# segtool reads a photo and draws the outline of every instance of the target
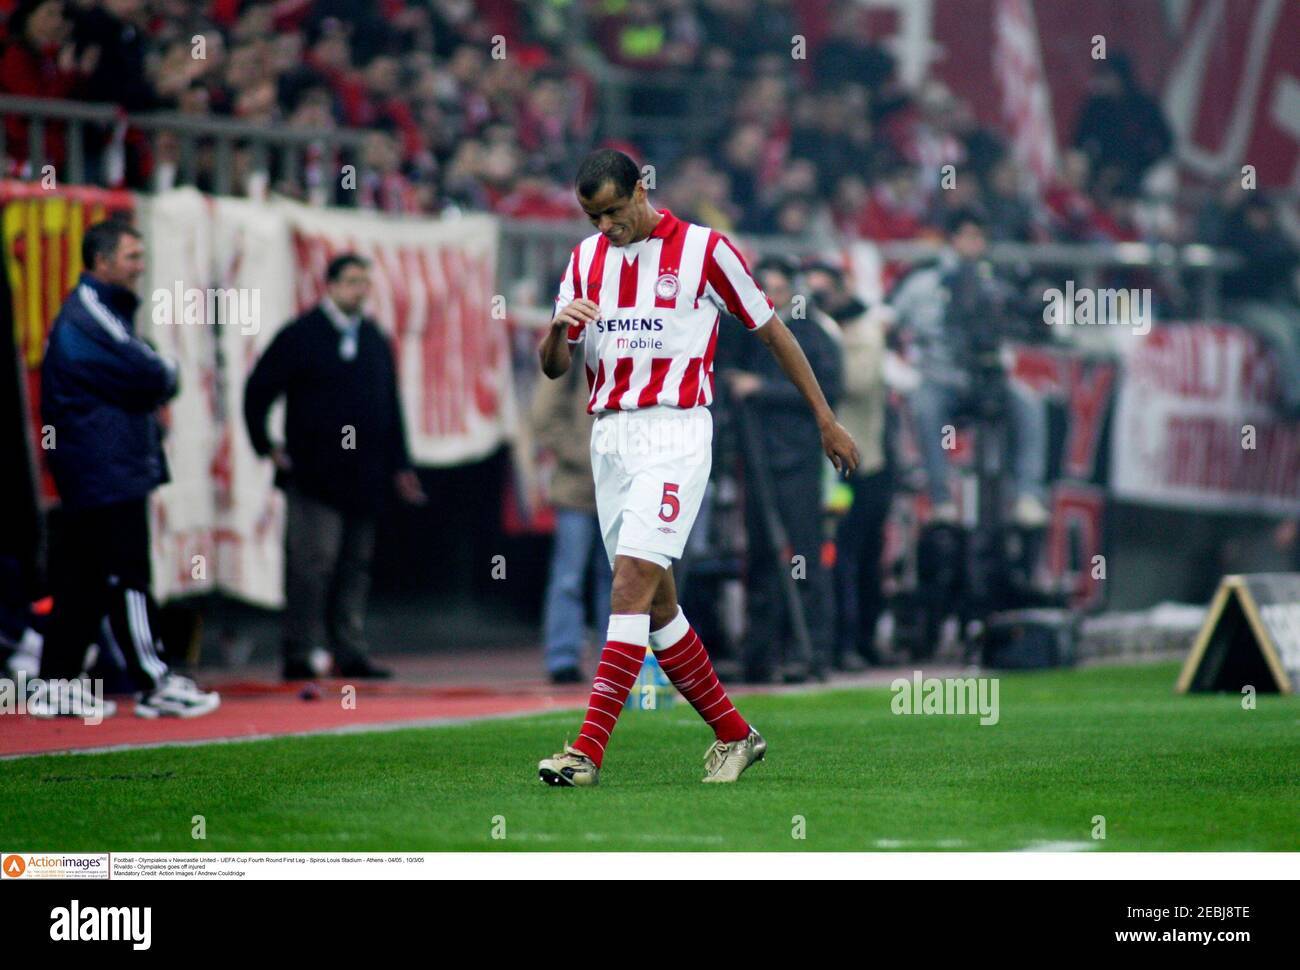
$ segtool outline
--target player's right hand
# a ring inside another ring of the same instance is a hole
[[[821,429],[823,451],[831,461],[837,472],[847,476],[855,471],[860,461],[860,453],[850,433],[837,422],[832,422]]]
[[[583,298],[579,298],[570,302],[556,314],[552,322],[552,327],[558,328],[562,327],[572,335],[580,333],[587,324],[599,319],[601,314],[600,307],[593,301]]]

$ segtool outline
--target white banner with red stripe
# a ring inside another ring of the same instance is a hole
[[[292,203],[209,198],[187,188],[142,200],[141,219],[150,261],[137,327],[143,335],[180,364],[180,395],[165,409],[166,448],[173,481],[155,492],[152,504],[152,554],[157,598],[219,590],[269,608],[282,604],[284,503],[274,485],[272,464],[254,453],[243,423],[242,396],[249,373],[279,329],[323,296],[325,265],[334,254],[351,249],[371,259],[374,285],[368,312],[393,339],[412,461],[419,465],[448,465],[480,458],[499,446],[515,428],[515,406],[504,308],[494,302],[497,224],[490,216],[471,216],[445,222],[399,220],[365,213],[316,210]],[[242,321],[213,292],[234,293],[253,314]],[[272,415],[273,438],[278,439],[282,405]],[[189,296],[200,304],[195,314],[184,308]]]
[[[1116,497],[1140,503],[1196,510],[1293,514],[1300,505],[1300,428],[1276,412],[1277,382],[1283,378],[1269,349],[1250,331],[1216,324],[1172,324],[1154,329],[1142,339],[1134,339],[1126,356],[1116,407],[1111,444],[1110,488]]]

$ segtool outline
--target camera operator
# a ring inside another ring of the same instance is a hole
[[[984,222],[978,213],[970,209],[956,211],[948,221],[950,249],[935,266],[911,274],[890,298],[898,317],[900,332],[911,337],[912,353],[922,381],[907,397],[936,520],[954,522],[958,512],[951,498],[949,465],[943,428],[976,411],[1005,415],[1015,443],[1009,452],[1016,493],[1013,515],[1016,522],[1029,528],[1044,526],[1049,516],[1043,501],[1043,482],[1046,457],[1046,425],[1042,404],[1032,392],[1009,379],[998,349],[1013,322],[1009,315],[1015,297],[1010,287],[996,277],[984,257],[988,246]]]

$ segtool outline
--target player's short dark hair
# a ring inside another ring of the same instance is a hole
[[[111,217],[89,227],[83,237],[81,251],[83,264],[86,269],[93,270],[97,256],[111,257],[116,252],[120,239],[124,234],[138,239],[143,238],[142,234],[121,217]]]
[[[331,259],[326,270],[326,282],[331,283],[336,282],[350,266],[359,266],[363,268],[369,268],[369,261],[358,254],[351,252],[346,252]]]
[[[632,194],[640,177],[640,170],[630,156],[618,150],[605,148],[593,151],[585,157],[579,167],[575,182],[578,194],[584,198],[590,198],[597,194],[607,181],[612,181],[619,198],[626,198]]]
[[[972,207],[963,207],[955,210],[949,215],[946,221],[946,230],[950,237],[956,234],[967,225],[972,225],[987,235],[987,220],[979,210]]]

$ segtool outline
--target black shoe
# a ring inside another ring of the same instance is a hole
[[[335,672],[336,676],[343,678],[381,680],[393,678],[393,670],[374,665],[368,658],[360,657],[343,663],[336,663]]]
[[[581,683],[584,679],[581,670],[575,666],[570,667],[566,667],[550,672],[549,677],[551,683],[557,685],[561,685]]]
[[[282,669],[282,680],[287,681],[316,680],[317,676],[314,670],[306,660],[285,660]]]

